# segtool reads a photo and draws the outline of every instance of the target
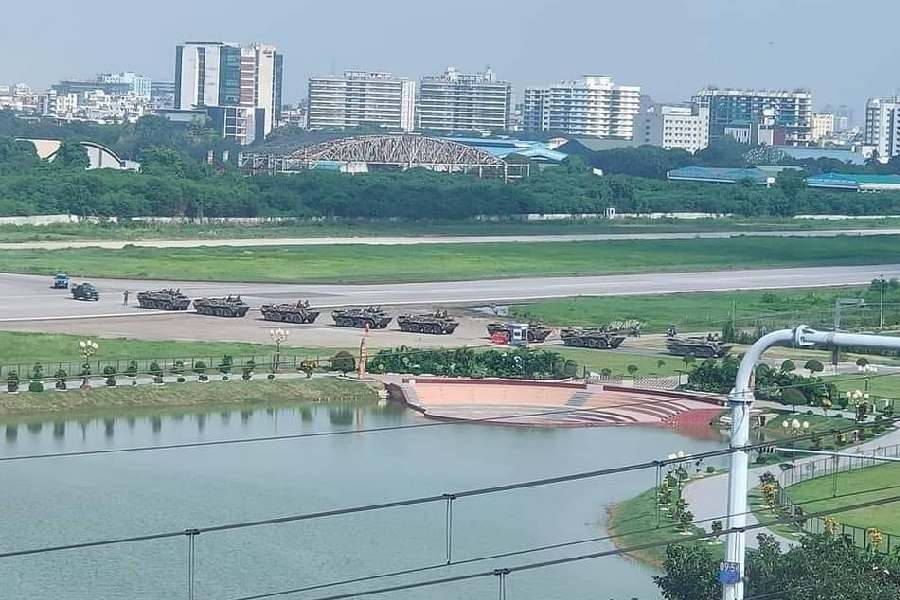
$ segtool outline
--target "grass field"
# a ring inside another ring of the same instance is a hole
[[[48,390],[41,393],[3,394],[0,398],[0,419],[63,413],[95,413],[136,409],[161,409],[206,406],[236,407],[245,406],[273,406],[323,400],[356,400],[373,401],[379,399],[374,389],[361,383],[331,378],[310,379],[231,381],[211,381],[205,384],[195,383],[167,384],[162,386],[146,385],[117,387],[113,388],[99,387],[87,391],[71,389],[63,393]]]
[[[792,501],[804,504],[804,510],[811,512],[825,511],[875,500],[897,496],[900,492],[900,464],[894,464],[845,472],[838,474],[838,495],[832,499],[832,477],[823,477],[809,480],[787,488]],[[834,517],[837,522],[862,528],[875,528],[893,535],[900,535],[900,504],[895,503],[840,513]]]
[[[150,341],[125,338],[99,338],[62,334],[0,331],[0,365],[19,364],[30,364],[39,360],[47,364],[53,362],[79,362],[78,341],[85,339],[94,339],[100,347],[93,360],[119,360],[163,358],[212,357],[217,359],[226,354],[237,356],[270,356],[275,352],[272,345],[231,342]],[[338,348],[306,348],[282,346],[282,354],[313,355],[331,356]]]
[[[10,250],[0,252],[0,271],[50,274],[63,270],[74,276],[98,276],[179,280],[208,280],[262,282],[332,282],[355,283],[455,280],[536,276],[551,276],[803,266],[879,264],[892,261],[900,244],[900,236],[876,236],[864,238],[751,238],[676,240],[641,240],[606,242],[577,242],[461,244],[402,246],[234,247],[171,249],[128,247],[122,249]]]
[[[629,376],[627,367],[632,364],[638,367],[637,377],[676,375],[679,370],[685,370],[685,366],[679,357],[672,356],[656,357],[631,353],[621,350],[603,350],[561,347],[554,347],[553,350],[585,367],[590,371],[599,372],[606,367],[616,375]],[[664,364],[660,365],[661,360]]]
[[[608,528],[610,535],[616,536],[615,543],[619,549],[651,543],[680,543],[683,537],[669,517],[662,513],[660,525],[657,529],[656,489],[651,489],[636,497],[616,504],[609,509]],[[632,558],[657,567],[661,566],[665,558],[666,550],[665,546],[658,547],[631,553]],[[697,542],[709,548],[715,557],[721,557],[724,553],[724,544],[718,544],[702,541]],[[690,527],[690,534],[701,534],[705,531],[698,527]]]
[[[738,325],[750,326],[757,321],[778,318],[787,319],[800,313],[812,313],[832,317],[835,297],[853,297],[866,289],[861,287],[841,287],[814,290],[787,290],[683,293],[660,295],[585,297],[543,301],[511,307],[511,314],[523,320],[531,319],[554,325],[586,326],[603,324],[618,320],[636,319],[642,321],[646,332],[664,332],[670,323],[682,327],[711,327],[717,329],[732,319],[733,310]]]
[[[88,224],[60,224],[45,226],[0,226],[0,242],[16,242],[49,240],[126,240],[303,237],[472,235],[496,235],[606,233],[735,231],[870,229],[900,227],[900,219],[877,219],[824,221],[784,219],[736,219],[673,220],[626,219],[613,221],[605,220],[589,220],[521,223],[512,222],[439,221],[381,222],[337,222],[331,223],[269,224],[253,227],[224,224]]]

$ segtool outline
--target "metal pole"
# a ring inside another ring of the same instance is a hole
[[[749,415],[753,397],[752,379],[756,364],[764,352],[772,346],[790,346],[801,347],[818,346],[851,346],[869,348],[883,348],[900,349],[900,337],[879,336],[834,332],[818,332],[802,325],[792,329],[779,330],[762,337],[745,354],[740,364],[734,388],[729,395],[728,400],[732,410],[732,422],[730,448],[744,448],[749,442]],[[723,583],[723,600],[744,600],[745,542],[743,529],[746,524],[749,455],[747,450],[738,450],[731,453],[731,468],[729,474],[728,528],[734,532],[727,535],[726,562],[734,565],[740,578],[734,583]]]
[[[456,496],[452,494],[443,494],[446,499],[445,532],[446,564],[448,565],[452,563],[452,543],[453,521],[453,502],[456,498]]]
[[[195,566],[195,538],[200,533],[199,529],[186,529],[184,532],[188,539],[188,600],[194,600]]]

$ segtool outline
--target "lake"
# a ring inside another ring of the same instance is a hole
[[[723,442],[693,439],[663,428],[533,429],[456,424],[418,429],[172,450],[5,462],[0,464],[0,552],[228,523],[451,492],[651,460],[679,450],[690,452],[723,447]],[[445,505],[437,503],[273,526],[207,533],[196,537],[196,600],[231,600],[251,595],[445,562]],[[418,414],[396,406],[317,406],[161,415],[141,414],[0,425],[0,456],[103,448],[116,448],[305,432],[367,428],[423,422]],[[603,535],[607,507],[653,486],[655,473],[644,471],[578,482],[461,499],[454,503],[453,556],[457,560]],[[180,538],[0,559],[0,599],[167,600],[187,597],[187,539]],[[651,570],[626,559],[614,557],[512,574],[507,581],[507,595],[518,600],[557,598],[603,600],[658,599]],[[303,600],[598,551],[612,546],[602,542],[384,579],[286,596]],[[491,577],[379,596],[402,599],[464,600],[496,597],[498,581]]]

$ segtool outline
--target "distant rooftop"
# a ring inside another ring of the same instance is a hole
[[[813,187],[842,189],[864,191],[893,190],[900,190],[900,175],[886,175],[848,174],[831,172],[807,178],[806,182],[808,186]]]
[[[760,169],[754,168],[728,168],[690,166],[672,170],[667,173],[667,178],[671,180],[690,181],[714,183],[738,183],[742,181],[748,181],[760,185],[768,185],[774,182],[774,176]]]

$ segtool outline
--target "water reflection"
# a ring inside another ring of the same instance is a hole
[[[18,425],[14,424],[10,424],[6,426],[5,435],[6,442],[13,443],[17,440],[18,436]]]

